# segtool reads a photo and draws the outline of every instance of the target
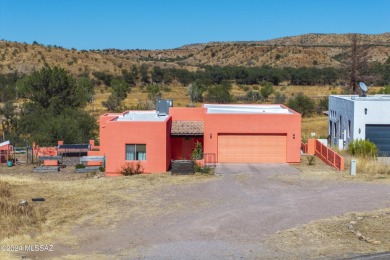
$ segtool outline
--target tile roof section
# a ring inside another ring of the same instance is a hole
[[[201,121],[173,121],[172,124],[171,135],[203,135],[204,133],[204,123]]]

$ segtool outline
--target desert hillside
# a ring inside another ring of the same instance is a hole
[[[226,66],[230,65],[239,66],[259,66],[266,65],[274,67],[339,67],[345,53],[348,49],[349,43],[349,34],[308,34],[299,36],[287,37],[264,41],[242,42],[216,42],[186,45],[176,49],[156,50],[119,50],[115,49],[95,50],[86,50],[66,49],[59,46],[45,46],[35,42],[31,44],[4,41],[0,41],[0,73],[16,72],[26,74],[47,64],[51,66],[62,66],[76,75],[85,74],[95,71],[104,71],[114,74],[119,74],[123,68],[129,68],[133,65],[146,64],[152,66],[183,68],[190,70],[195,70],[201,66],[210,65]],[[390,55],[390,33],[373,35],[360,34],[360,42],[369,46],[370,61],[383,63]]]

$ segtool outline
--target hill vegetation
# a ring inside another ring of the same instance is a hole
[[[364,80],[369,85],[383,86],[390,85],[390,33],[378,35],[357,35],[364,54],[364,69],[352,74],[347,65],[351,59],[351,35],[321,34],[312,34],[283,38],[260,42],[240,42],[193,44],[170,50],[87,50],[65,49],[59,46],[45,46],[36,42],[32,44],[0,41],[0,102],[4,102],[0,109],[1,128],[8,138],[16,140],[34,139],[43,144],[55,143],[55,139],[64,139],[67,143],[88,141],[88,136],[93,137],[96,126],[88,115],[96,116],[106,111],[118,112],[127,109],[152,109],[157,98],[174,99],[175,106],[196,106],[203,102],[222,103],[232,102],[241,103],[276,103],[287,104],[305,116],[309,116],[327,109],[326,96],[330,94],[351,93],[350,89],[343,87],[351,82],[347,75],[351,74],[355,75],[353,82]],[[380,91],[387,94],[389,86],[372,91]],[[79,123],[71,124],[72,119]],[[84,117],[88,123],[83,124]]]
[[[287,37],[266,41],[240,42],[215,42],[211,43],[186,45],[176,49],[160,50],[119,50],[115,49],[95,50],[88,50],[65,49],[60,46],[45,46],[36,42],[32,44],[0,41],[0,74],[15,72],[25,74],[38,69],[45,65],[58,66],[70,71],[74,74],[90,73],[94,71],[105,71],[118,76],[123,68],[129,68],[133,65],[146,64],[150,67],[159,66],[165,68],[182,68],[192,71],[201,66],[238,66],[253,67],[265,65],[278,68],[289,67],[315,67],[319,68],[328,67],[339,68],[349,46],[349,34],[307,34],[302,36]],[[359,34],[362,44],[369,46],[370,62],[384,63],[390,54],[390,33],[375,35]]]

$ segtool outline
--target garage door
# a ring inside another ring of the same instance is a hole
[[[218,135],[218,162],[254,163],[286,163],[286,135]]]
[[[368,140],[376,144],[377,148],[378,148],[379,156],[390,156],[390,125],[366,125],[366,140]]]

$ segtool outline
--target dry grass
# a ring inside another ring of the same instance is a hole
[[[10,208],[13,217],[0,218],[1,227],[8,226],[6,231],[2,228],[0,232],[0,244],[6,245],[45,244],[53,244],[76,245],[78,241],[72,230],[79,225],[105,226],[114,227],[119,220],[135,213],[140,216],[147,214],[157,214],[161,213],[157,196],[147,196],[164,187],[178,185],[188,185],[199,182],[208,181],[214,177],[203,175],[187,176],[172,176],[168,174],[140,175],[129,177],[66,179],[59,173],[56,178],[51,175],[46,179],[43,175],[26,173],[21,175],[0,175],[2,193],[5,197],[10,192],[14,198],[11,202],[18,207],[19,200],[26,199],[29,204],[27,214],[14,209],[15,205]],[[32,197],[44,197],[46,202],[31,202]],[[122,205],[133,205],[125,212],[121,209]],[[151,206],[146,210],[142,205],[146,203]],[[0,253],[0,259],[6,255]]]
[[[340,258],[355,256],[361,254],[366,254],[382,252],[387,252],[390,247],[390,236],[387,235],[390,228],[390,209],[383,209],[375,211],[362,213],[349,213],[342,216],[334,217],[312,222],[308,224],[279,232],[269,237],[265,243],[282,258],[286,257],[290,259],[308,259],[324,257],[342,257]]]
[[[44,221],[44,212],[37,209],[30,205],[19,205],[19,201],[16,196],[12,186],[8,182],[0,181],[0,211],[2,227],[0,230],[0,238],[4,238],[13,236],[21,234],[27,231],[36,230],[34,229],[39,228],[40,222]]]
[[[306,118],[302,118],[302,132],[301,130],[302,135],[302,139],[305,143],[306,142],[308,138],[312,138],[310,133],[315,133],[315,137],[313,138],[326,138],[328,135],[328,118],[327,116],[317,115],[319,116],[315,116]]]
[[[390,238],[387,233],[390,229],[390,208],[370,212],[358,213],[349,213],[344,215],[311,222],[308,224],[282,231],[268,237],[265,242],[267,246],[281,258],[296,259],[308,259],[325,257],[349,257],[360,254],[366,254],[390,251]],[[301,172],[300,177],[309,180],[331,180],[339,182],[373,182],[385,184],[390,184],[390,174],[384,173],[383,168],[389,170],[389,166],[375,160],[362,160],[358,159],[357,169],[361,168],[356,176],[350,176],[348,163],[345,171],[339,171],[325,164],[317,157],[314,165],[309,165],[305,156],[301,156],[301,165],[295,165]],[[280,180],[288,182],[296,182],[297,180],[288,176],[277,176]],[[356,221],[351,230],[350,226],[351,221]],[[363,237],[357,237],[358,231]]]
[[[368,158],[359,157],[355,158],[352,158],[356,160],[356,168],[357,174],[363,175],[366,176],[376,176],[379,178],[390,178],[390,165],[384,162],[377,158]],[[352,157],[348,155],[346,155],[346,169],[349,170],[350,168],[350,164]]]
[[[274,89],[286,95],[288,98],[293,97],[298,93],[301,92],[305,95],[316,100],[327,96],[331,94],[341,94],[343,90],[342,87],[338,86],[296,86],[287,85],[283,86],[278,86]]]
[[[217,178],[209,175],[181,176],[172,176],[168,174],[139,175],[128,177],[103,178],[83,177],[74,178],[65,175],[69,173],[47,174],[30,174],[25,167],[17,174],[19,166],[10,168],[1,168],[0,181],[0,193],[2,197],[12,197],[15,203],[22,199],[28,200],[33,212],[39,212],[36,216],[37,222],[28,222],[21,218],[16,218],[26,224],[18,226],[19,230],[10,236],[0,232],[0,244],[6,245],[15,244],[60,244],[76,246],[79,242],[74,232],[78,226],[89,226],[95,228],[102,226],[114,228],[119,221],[133,217],[142,218],[153,216],[158,216],[162,217],[189,206],[174,203],[161,210],[161,200],[158,195],[159,189],[208,181]],[[293,236],[298,236],[293,242],[300,252],[299,242],[305,244],[305,240],[310,241],[309,246],[314,248],[318,241],[318,234],[326,234],[330,229],[329,237],[340,236],[345,236],[345,234],[334,234],[344,222],[338,222],[338,217],[333,222],[320,222],[302,229],[294,229],[281,233],[280,243],[284,243]],[[304,158],[302,164],[297,166],[302,172],[301,177],[312,179],[331,179],[347,181],[365,180],[358,176],[352,177],[345,172],[343,173],[324,165],[318,158],[314,166],[308,166]],[[375,230],[366,230],[362,225],[361,230],[374,239],[387,243]],[[44,197],[47,201],[34,204],[30,201],[34,197]],[[337,247],[332,240],[323,240],[324,244],[328,242],[330,247]],[[5,218],[0,218],[1,226],[8,225]],[[0,258],[4,259],[10,256],[2,252]],[[284,181],[294,181],[286,176]],[[335,225],[332,230],[327,225]],[[370,223],[368,227],[374,227],[374,223]],[[329,251],[323,251],[317,251],[323,254]],[[203,205],[206,201],[198,201]],[[347,237],[341,237],[345,239],[352,239]],[[387,180],[377,179],[382,182]],[[79,259],[84,258],[81,254]],[[197,206],[193,205],[195,211]],[[76,260],[78,256],[74,256]]]
[[[287,98],[293,98],[296,93],[301,92],[310,97],[318,101],[319,99],[327,96],[335,92],[340,94],[342,91],[341,87],[321,86],[292,86],[286,85],[284,86],[275,86],[276,91],[286,95]],[[169,99],[173,99],[174,103],[174,106],[182,107],[190,105],[190,100],[188,94],[188,88],[178,83],[174,83],[167,87],[168,91],[161,90],[162,98]],[[85,110],[96,116],[107,112],[102,105],[102,102],[107,100],[110,94],[110,89],[104,86],[100,86],[95,89],[94,101],[93,104],[88,104]],[[138,86],[131,88],[127,98],[123,101],[124,106],[129,107],[135,106],[140,102],[147,102],[148,100],[146,89],[145,87]],[[311,128],[309,134],[314,131],[315,132],[320,131],[321,135],[327,136],[327,121],[325,116],[314,116],[311,120],[309,119],[308,124]],[[239,85],[233,84],[231,94],[236,97],[245,96],[247,92],[242,88]],[[273,103],[274,98],[274,94],[272,94],[267,101],[259,101],[259,103]],[[261,89],[260,85],[248,86],[252,90],[255,88]],[[201,103],[196,103],[195,106],[201,106]]]
[[[390,184],[390,173],[389,175],[390,166],[383,163],[383,162],[375,160],[369,160],[367,159],[363,160],[357,159],[357,176],[350,176],[350,157],[346,157],[345,162],[345,171],[340,171],[326,164],[316,156],[314,165],[309,165],[305,155],[301,157],[301,164],[295,165],[293,166],[301,171],[300,178],[319,180],[331,180],[347,182],[375,182],[379,183]]]

